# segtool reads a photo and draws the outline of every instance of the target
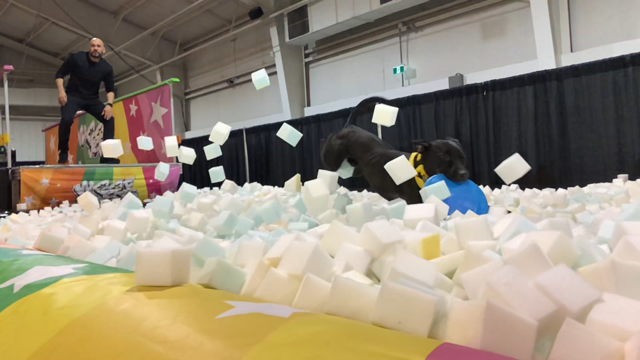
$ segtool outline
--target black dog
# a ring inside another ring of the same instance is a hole
[[[419,191],[426,178],[431,175],[442,174],[454,182],[460,182],[468,180],[469,174],[465,166],[465,156],[459,142],[455,139],[439,140],[428,142],[424,140],[413,140],[415,154],[409,154],[395,150],[388,144],[374,135],[358,127],[348,124],[355,115],[372,104],[381,103],[389,104],[388,99],[373,97],[364,100],[357,105],[350,115],[346,126],[336,134],[331,134],[324,144],[321,152],[321,156],[324,166],[331,171],[337,171],[345,160],[355,168],[353,176],[365,176],[372,189],[388,200],[402,198],[410,204],[423,203]],[[397,186],[384,168],[385,164],[394,159],[403,155],[408,158],[419,173],[415,180],[409,180]]]

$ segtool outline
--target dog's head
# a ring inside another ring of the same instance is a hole
[[[469,173],[465,166],[466,158],[463,150],[458,140],[450,138],[444,140],[435,140],[430,142],[423,140],[413,140],[414,150],[422,155],[421,162],[429,176],[437,174],[443,174],[450,180],[456,182],[462,182],[468,180]]]

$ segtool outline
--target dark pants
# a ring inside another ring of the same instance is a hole
[[[114,118],[104,119],[102,113],[105,107],[105,105],[98,100],[84,100],[70,96],[68,96],[67,102],[61,109],[61,120],[58,131],[58,135],[59,139],[58,148],[61,157],[66,156],[68,152],[69,137],[74,118],[77,111],[83,110],[95,118],[103,124],[103,140],[114,139],[115,127]]]

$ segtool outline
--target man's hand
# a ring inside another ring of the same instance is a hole
[[[111,107],[110,105],[106,105],[102,113],[103,117],[107,120],[108,120],[113,116],[113,112]]]
[[[62,91],[60,93],[59,91],[58,101],[61,107],[65,106],[65,105],[67,102],[67,96],[66,92]]]

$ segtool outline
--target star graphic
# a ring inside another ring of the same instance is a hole
[[[50,143],[49,144],[50,150],[55,150],[55,146],[56,136],[52,136],[50,139]]]
[[[47,187],[49,185],[49,181],[50,179],[43,178],[41,182],[41,184],[43,187]]]
[[[152,103],[152,114],[150,122],[151,123],[155,121],[159,123],[160,127],[163,128],[163,123],[162,116],[169,110],[160,106],[160,95],[156,103]]]
[[[32,204],[34,200],[32,195],[28,197],[24,197],[26,205],[28,206]]]
[[[138,108],[135,104],[135,98],[130,106],[130,116],[136,116],[136,112]]]
[[[58,200],[57,200],[54,198],[52,198],[49,203],[50,203],[51,208],[52,207],[57,205],[58,204]]]
[[[33,250],[24,250],[19,252],[22,254],[27,255],[54,255],[49,253]]]
[[[35,266],[24,273],[14,278],[9,280],[2,284],[0,284],[0,288],[4,288],[14,284],[14,293],[18,292],[25,286],[40,280],[67,275],[75,272],[74,268],[86,266],[86,264],[73,264],[75,265],[53,266]]]
[[[273,316],[284,318],[289,318],[294,313],[306,312],[307,311],[290,308],[290,307],[275,304],[263,303],[243,302],[233,301],[224,301],[227,303],[235,307],[219,315],[215,318],[218,319],[233,316],[256,313]]]
[[[74,155],[70,154],[68,156],[68,162],[69,164],[73,164],[74,163],[73,160],[73,156]]]
[[[147,137],[147,132],[142,132],[141,130],[140,135],[140,136]]]

